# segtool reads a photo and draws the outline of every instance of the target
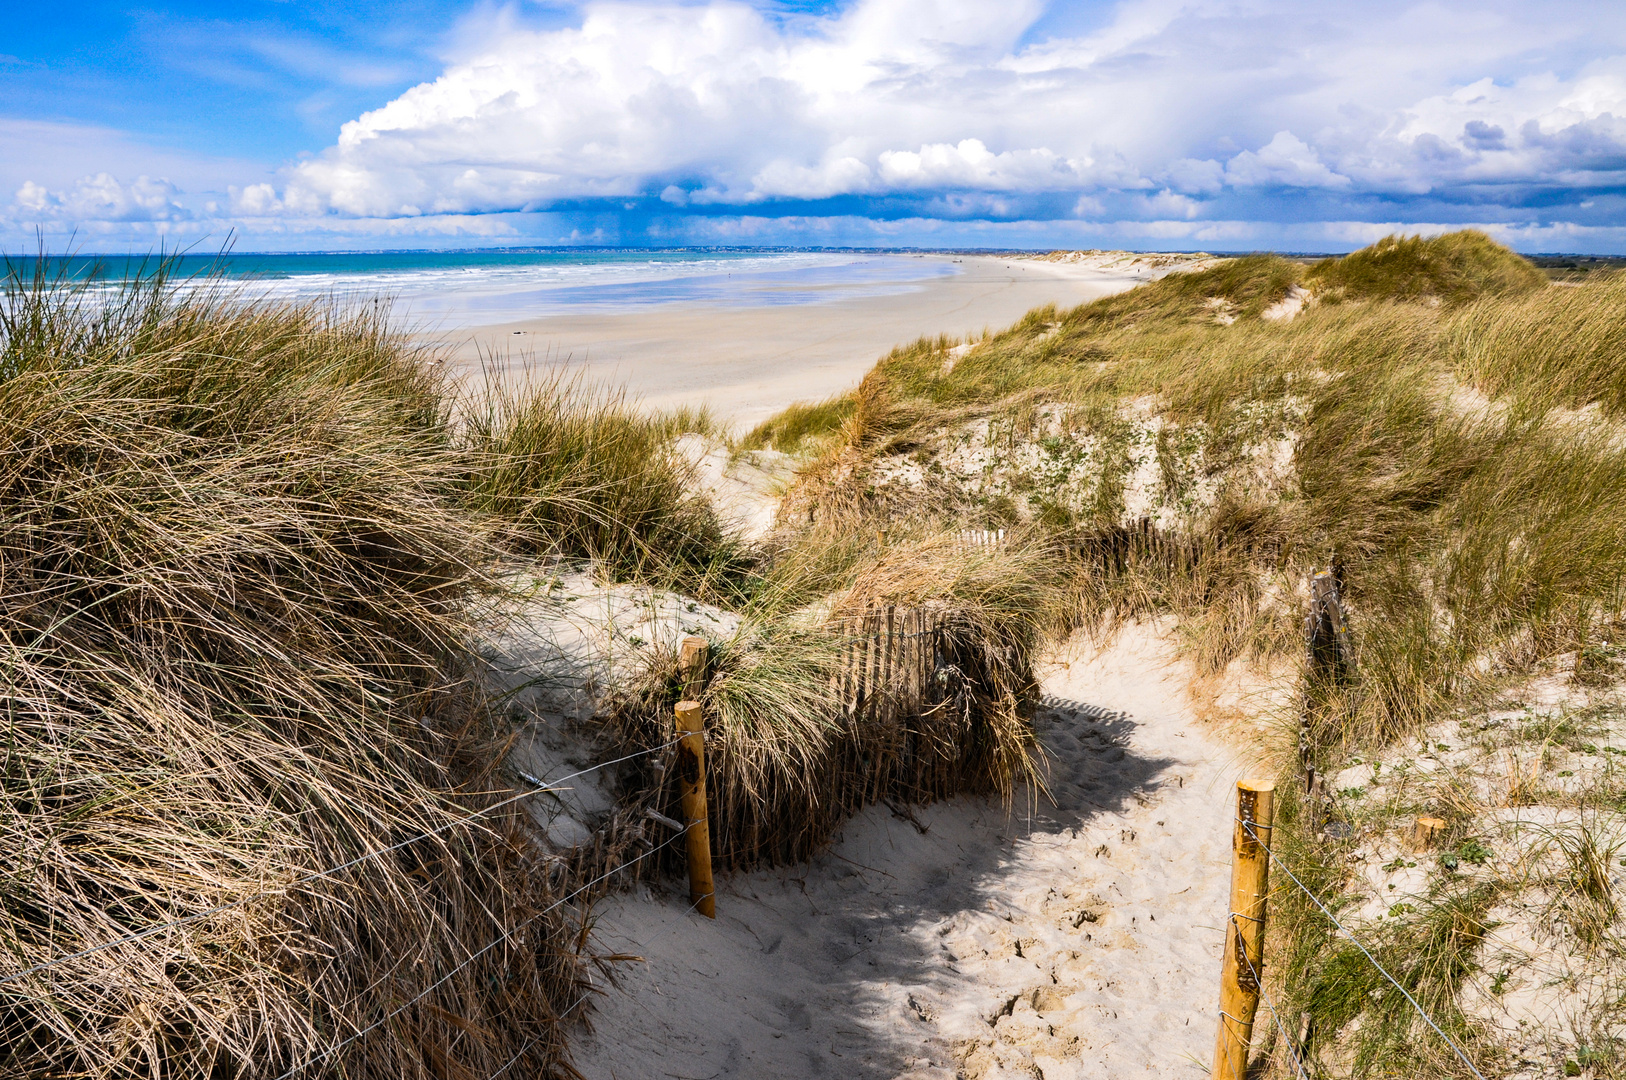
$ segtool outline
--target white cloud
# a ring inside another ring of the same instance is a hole
[[[999,191],[1072,190],[1092,180],[1093,160],[1071,161],[1044,147],[993,154],[980,139],[971,138],[954,145],[943,143],[923,145],[919,152],[887,150],[879,153],[877,175],[884,189],[934,189],[953,188]]]
[[[741,201],[758,201],[762,198],[773,196],[802,199],[819,199],[871,189],[875,173],[861,160],[852,156],[843,156],[809,167],[784,159],[772,160],[751,178],[752,194]],[[718,202],[727,198],[719,193]]]
[[[1166,189],[1149,196],[1137,196],[1134,200],[1134,204],[1146,218],[1163,218],[1172,215],[1177,215],[1188,220],[1195,219],[1202,211],[1202,203],[1183,194]]]
[[[564,30],[528,31],[498,20],[484,45],[431,82],[344,126],[334,148],[292,170],[284,199],[305,213],[320,207],[358,216],[511,209],[554,201],[653,194],[674,205],[757,202],[949,188],[1010,192],[1074,190],[1100,179],[1138,183],[1110,153],[1100,166],[1088,142],[1063,129],[1067,149],[1049,147],[1042,122],[1013,131],[1007,110],[1014,85],[978,107],[964,108],[968,82],[985,82],[1044,8],[1037,0],[994,6],[977,0],[862,0],[839,18],[794,20],[782,29],[745,4],[718,0],[706,6],[598,3],[585,8],[581,26]]]
[[[25,181],[15,193],[12,214],[32,215],[38,219],[103,222],[148,222],[185,220],[192,215],[177,202],[178,190],[168,180],[140,176],[130,183],[123,183],[106,171],[82,178],[66,189],[54,191],[32,181]]]
[[[1188,194],[1216,194],[1222,189],[1225,176],[1224,166],[1219,161],[1181,158],[1163,170],[1163,177],[1172,190]]]
[[[1226,181],[1236,186],[1318,188],[1345,188],[1350,186],[1350,179],[1329,169],[1310,146],[1288,131],[1278,131],[1268,144],[1256,151],[1241,151],[1225,165]]]
[[[52,205],[52,198],[50,192],[42,186],[31,181],[25,181],[16,193],[14,204],[17,209],[25,212],[43,215],[49,211]]]
[[[441,75],[346,123],[333,145],[268,179],[248,168],[204,184],[194,172],[146,165],[80,167],[70,176],[9,173],[0,153],[0,189],[17,192],[6,220],[84,212],[219,226],[205,198],[259,228],[364,233],[363,221],[407,221],[391,229],[432,231],[517,212],[638,213],[654,237],[659,216],[733,211],[739,229],[833,198],[832,214],[884,199],[886,216],[1140,220],[1148,234],[1226,237],[1240,219],[1294,221],[1305,207],[1343,222],[1417,203],[1413,216],[1473,218],[1530,226],[1565,192],[1579,217],[1586,192],[1618,190],[1626,179],[1626,6],[1558,0],[1537,7],[1512,0],[1386,0],[1314,7],[1272,0],[1122,0],[1092,32],[1044,39],[1033,27],[1063,0],[855,0],[834,16],[767,15],[744,0],[593,0],[565,28],[530,29],[510,9],[486,8],[458,31],[458,50]],[[160,195],[113,177],[187,177]]]
[[[1534,182],[1553,170],[1583,180],[1626,149],[1626,81],[1616,60],[1566,75],[1528,69],[1531,50],[1626,49],[1626,20],[1575,4],[1550,6],[1536,16],[1510,3],[1463,13],[1382,2],[1359,11],[1326,8],[1307,19],[1301,7],[1261,0],[1244,10],[1222,0],[1129,0],[1092,36],[1018,44],[1046,7],[1037,0],[859,0],[839,16],[772,21],[738,0],[715,0],[702,6],[669,2],[587,4],[578,26],[536,32],[499,15],[463,35],[466,51],[442,76],[345,125],[335,146],[289,171],[281,198],[290,213],[388,217],[533,209],[567,201],[658,197],[676,207],[919,193],[936,202],[945,191],[1023,194],[1166,190],[1190,198],[1213,199],[1225,188],[1418,194],[1453,184]]]
[[[268,183],[258,183],[244,188],[230,187],[229,191],[231,198],[231,206],[234,213],[249,217],[261,217],[280,212],[283,208],[283,203],[277,196],[274,187]]]
[[[1071,210],[1071,216],[1077,218],[1099,218],[1105,215],[1105,204],[1098,198],[1091,195],[1082,195],[1075,202]]]
[[[167,236],[225,236],[236,223],[219,215],[229,185],[272,176],[272,170],[241,159],[206,156],[146,145],[124,133],[103,127],[0,117],[0,241],[32,243],[36,230],[65,238],[74,233],[146,249]]]

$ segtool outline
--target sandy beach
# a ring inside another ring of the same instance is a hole
[[[979,256],[928,255],[912,257],[953,262],[958,273],[918,282],[910,291],[783,306],[734,307],[670,304],[619,312],[561,314],[437,334],[465,374],[477,372],[485,362],[507,374],[567,362],[594,383],[619,386],[651,408],[704,405],[741,433],[794,401],[822,399],[852,386],[893,346],[927,335],[963,335],[1004,328],[1035,307],[1051,304],[1068,307],[1132,287],[1156,275],[1154,269],[1139,265],[1105,269],[1089,265]]]

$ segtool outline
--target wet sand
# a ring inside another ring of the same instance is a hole
[[[650,408],[705,405],[740,433],[795,401],[820,400],[850,388],[892,347],[926,336],[960,336],[1005,328],[1032,309],[1051,303],[1066,308],[1137,285],[1157,275],[1145,267],[1104,270],[1090,266],[976,256],[929,255],[923,258],[957,262],[960,273],[920,282],[911,291],[777,307],[730,307],[672,304],[624,312],[563,314],[439,334],[462,373],[471,377],[487,366],[511,373],[569,363],[591,382],[623,387]]]

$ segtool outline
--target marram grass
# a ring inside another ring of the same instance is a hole
[[[1412,731],[1486,679],[1586,643],[1622,606],[1626,473],[1618,353],[1626,293],[1612,281],[1538,289],[1518,259],[1476,236],[1381,244],[1362,257],[1311,268],[1266,256],[1230,261],[1069,311],[1046,308],[966,351],[941,338],[894,350],[853,394],[766,422],[750,441],[816,454],[765,546],[738,546],[694,498],[670,440],[700,418],[650,417],[557,380],[459,395],[376,315],[245,303],[206,285],[177,293],[158,276],[95,294],[41,278],[11,281],[0,315],[0,699],[7,728],[3,819],[16,855],[0,891],[0,1067],[19,1076],[487,1076],[508,1062],[531,1076],[565,1073],[562,1018],[578,1004],[579,927],[565,917],[518,811],[459,823],[510,790],[489,708],[465,679],[471,608],[498,560],[560,555],[739,606],[747,632],[718,650],[707,689],[716,852],[731,865],[805,857],[864,803],[981,791],[1009,796],[1033,774],[1031,658],[1045,638],[1100,621],[1172,613],[1202,669],[1298,649],[1292,580],[1337,558],[1347,569],[1362,671],[1337,738],[1358,746]],[[1112,464],[1087,508],[963,505],[928,487],[910,496],[869,484],[876,460],[929,454],[943,430],[991,416],[1016,438],[1034,434],[1039,410],[1059,403]],[[886,606],[942,613],[960,689],[905,736],[941,747],[947,768],[925,772],[846,716],[834,686],[845,619]],[[1287,472],[1262,488],[1231,482],[1167,536],[1125,522],[1126,406],[1166,419],[1154,447],[1169,492],[1235,468],[1261,440],[1291,438]],[[629,747],[660,745],[677,688],[671,663],[659,663],[620,701],[608,741]],[[1290,323],[1262,318],[1300,283],[1322,295]],[[967,553],[955,532],[1009,526],[999,549]],[[625,810],[660,796],[660,784],[632,769]],[[1305,973],[1322,971],[1314,940],[1303,935]]]
[[[1204,555],[1172,566],[1156,559],[1085,574],[1068,587],[1081,605],[1074,621],[1167,612],[1182,620],[1193,655],[1212,669],[1239,656],[1296,651],[1296,606],[1279,602],[1308,571],[1338,560],[1347,567],[1366,679],[1345,733],[1353,743],[1409,731],[1486,675],[1584,644],[1590,628],[1622,608],[1626,544],[1626,387],[1615,359],[1626,340],[1626,286],[1608,278],[1578,287],[1545,286],[1530,265],[1476,233],[1392,241],[1310,269],[1269,255],[1233,260],[1068,310],[1044,308],[954,358],[947,340],[926,339],[885,356],[854,393],[845,427],[786,504],[816,521],[829,505],[870,502],[871,530],[1017,526],[1071,551],[1110,551],[1124,522],[1123,487],[1134,462],[1154,453],[1171,508],[1182,484],[1231,475],[1198,514],[1178,510],[1180,543]],[[1107,450],[1094,504],[1069,509],[1042,503],[1039,481],[1023,515],[1008,496],[958,505],[931,491],[864,494],[874,461],[912,455],[927,462],[962,425],[988,418],[1020,442],[1042,409],[1065,409],[1069,425]],[[1262,313],[1298,283],[1321,289],[1341,281],[1337,304],[1315,299],[1292,321],[1267,321]],[[1247,455],[1269,440],[1287,440],[1282,472],[1268,484],[1248,476]],[[1165,425],[1148,448],[1122,442],[1131,418],[1154,415]]]
[[[524,823],[513,808],[464,824],[499,789],[480,704],[459,680],[463,607],[491,553],[454,496],[466,462],[448,440],[437,377],[377,319],[298,307],[245,305],[206,289],[183,296],[148,283],[107,298],[49,283],[12,282],[0,307],[0,719],[5,724],[1,812],[8,853],[0,898],[0,1074],[38,1077],[303,1076],[484,1078],[513,1057],[533,1076],[558,1068],[563,1043],[557,1018],[578,994],[572,931],[543,876],[532,873]],[[435,835],[322,877],[312,875],[439,829]]]

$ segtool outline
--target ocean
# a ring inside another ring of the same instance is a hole
[[[856,297],[892,295],[920,288],[925,282],[959,272],[951,261],[912,253],[723,249],[614,249],[578,248],[447,252],[407,251],[266,254],[184,255],[173,261],[174,272],[184,283],[214,272],[255,297],[296,300],[334,299],[342,305],[386,301],[396,317],[418,324],[442,327],[489,325],[569,313],[626,311],[674,304],[749,307],[815,304]],[[98,272],[112,280],[132,273],[142,262],[122,256],[74,256],[61,264],[69,275],[80,279]]]

